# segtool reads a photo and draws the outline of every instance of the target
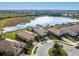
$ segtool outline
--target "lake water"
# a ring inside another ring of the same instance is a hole
[[[38,17],[31,21],[32,22],[27,23],[27,22],[23,24],[17,24],[16,26],[6,27],[4,29],[3,33],[11,32],[16,30],[23,29],[29,26],[35,27],[38,23],[39,24],[43,26],[45,26],[49,24],[51,25],[60,24],[66,23],[69,22],[74,22],[79,21],[79,20],[73,19],[62,17],[54,17],[48,16],[44,16],[42,17]]]

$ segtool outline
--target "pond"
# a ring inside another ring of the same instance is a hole
[[[74,22],[79,21],[79,20],[73,19],[62,17],[57,17],[45,16],[41,16],[43,17],[38,17],[28,23],[27,22],[23,24],[17,24],[16,26],[6,27],[4,29],[3,33],[5,33],[15,31],[21,29],[23,29],[29,26],[34,27],[36,27],[37,24],[44,26],[48,25],[52,26],[50,25],[61,24],[69,22]]]

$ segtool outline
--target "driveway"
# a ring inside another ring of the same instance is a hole
[[[38,48],[36,54],[38,56],[49,56],[48,51],[53,45],[55,43],[50,40],[48,40],[47,43],[46,43],[39,45],[38,44]]]
[[[74,45],[74,42],[73,42],[68,39],[64,37],[62,37],[62,41],[63,40],[69,44]]]
[[[71,46],[64,44],[61,43],[63,46],[65,50],[68,54],[70,56],[79,56],[79,49],[76,49],[75,46]]]
[[[70,46],[65,44],[59,43],[62,44],[64,48],[67,52],[69,56],[79,56],[79,49],[76,49],[75,47],[79,42],[79,41],[75,43],[63,37],[62,39],[70,44],[74,45],[72,46]]]

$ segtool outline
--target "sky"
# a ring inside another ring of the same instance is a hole
[[[40,10],[38,9],[43,10],[79,10],[79,2],[0,2],[0,10],[30,10],[28,9],[33,10]]]

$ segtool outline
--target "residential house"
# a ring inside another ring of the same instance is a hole
[[[36,34],[28,31],[22,31],[18,33],[17,32],[17,37],[25,41],[34,41],[36,36],[38,36]]]
[[[67,34],[71,36],[75,36],[79,35],[79,25],[71,25],[73,26],[64,27],[60,29],[60,32],[64,34]]]
[[[55,28],[50,28],[49,27],[48,32],[55,36],[59,37],[62,36],[62,33],[60,32],[61,31]]]
[[[47,30],[40,27],[32,29],[34,30],[34,33],[35,31],[38,35],[42,36],[46,36],[48,32]]]
[[[0,50],[10,53],[12,53],[14,55],[19,55],[21,51],[22,53],[24,46],[21,42],[20,42],[12,40],[6,39],[1,39],[0,37]]]

